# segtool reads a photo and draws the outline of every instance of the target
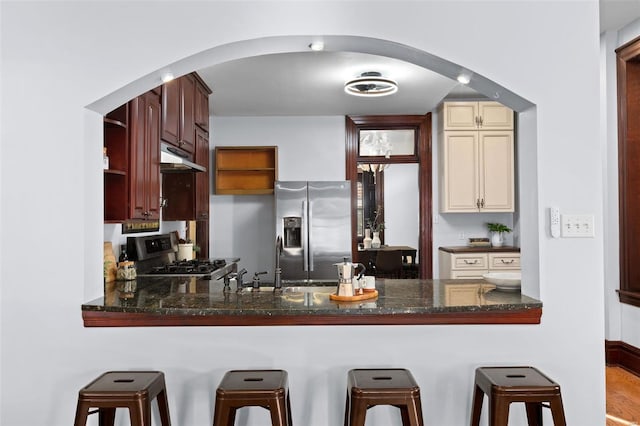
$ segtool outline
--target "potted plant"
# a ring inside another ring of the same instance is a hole
[[[508,233],[512,232],[512,229],[505,225],[500,223],[487,223],[488,230],[491,232],[491,244],[495,247],[499,247],[503,245],[504,239],[504,233]]]

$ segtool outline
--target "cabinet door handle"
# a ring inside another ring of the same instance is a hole
[[[480,209],[480,199],[477,199],[476,204],[477,208]]]
[[[481,198],[480,207],[483,208],[484,208],[485,203],[483,198],[482,200]]]
[[[478,128],[480,125],[480,118],[479,116],[475,116],[475,123]]]
[[[464,260],[465,264],[470,265],[474,265],[478,263],[478,261],[479,260],[475,259],[472,261],[465,259]]]
[[[504,264],[512,264],[514,261],[514,259],[507,260],[503,259],[501,259],[501,262]]]
[[[483,125],[483,118],[481,115],[479,118],[479,126],[482,127]]]

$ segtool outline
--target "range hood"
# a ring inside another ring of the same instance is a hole
[[[206,172],[206,168],[190,161],[186,157],[189,155],[175,147],[169,145],[165,143],[161,143],[160,168],[161,172]]]

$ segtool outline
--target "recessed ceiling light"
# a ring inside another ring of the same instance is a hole
[[[320,51],[324,50],[324,43],[321,41],[315,41],[317,42],[312,42],[309,46],[309,48],[313,51]]]
[[[166,83],[174,79],[174,77],[173,73],[169,72],[166,72],[162,74],[161,78],[163,83]]]
[[[395,81],[381,76],[380,72],[366,72],[354,79],[350,80],[345,83],[344,89],[347,94],[365,97],[376,97],[387,96],[397,92],[399,87]]]
[[[469,83],[470,81],[470,77],[469,75],[465,73],[461,73],[457,78],[457,81],[460,83],[465,85]]]

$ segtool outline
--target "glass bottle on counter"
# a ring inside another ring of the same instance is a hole
[[[128,261],[128,256],[126,250],[126,245],[121,245],[120,248],[119,262],[123,262]]]

